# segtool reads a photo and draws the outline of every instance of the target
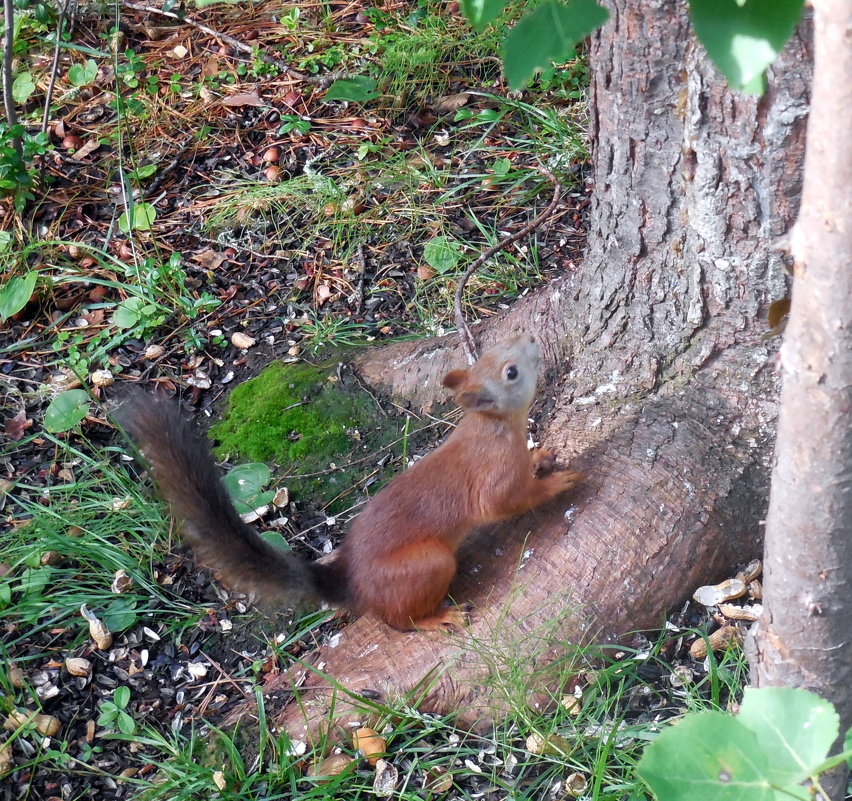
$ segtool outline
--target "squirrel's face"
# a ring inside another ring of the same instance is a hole
[[[536,385],[540,354],[538,345],[532,335],[524,333],[485,352],[469,370],[452,370],[443,377],[443,385],[453,391],[457,403],[466,409],[499,416],[510,415],[520,411],[527,411],[533,400]]]

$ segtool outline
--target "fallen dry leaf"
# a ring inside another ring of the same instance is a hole
[[[208,78],[217,76],[220,70],[220,64],[219,60],[215,55],[211,55],[205,62],[201,72],[202,76]]]
[[[91,137],[69,157],[76,161],[80,161],[89,156],[100,147],[101,143],[97,138]]]
[[[215,270],[228,259],[224,254],[219,253],[211,248],[192,255],[190,259],[208,270]]]
[[[461,92],[439,98],[435,106],[436,112],[440,114],[457,110],[467,104],[470,98],[470,94],[466,92]]]
[[[255,106],[257,107],[267,105],[259,97],[256,93],[241,93],[223,98],[221,102],[224,106],[231,107]]]
[[[13,441],[18,441],[23,437],[24,431],[32,425],[32,420],[27,418],[25,411],[20,411],[11,418],[7,418],[4,422],[4,432],[6,437]]]

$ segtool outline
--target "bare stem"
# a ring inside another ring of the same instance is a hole
[[[10,129],[18,124],[15,106],[12,91],[13,75],[12,67],[14,38],[14,11],[13,0],[4,0],[5,35],[3,45],[3,95],[5,110]],[[11,144],[18,154],[22,156],[22,142],[20,136],[12,136]]]
[[[481,254],[469,267],[460,279],[457,285],[454,298],[454,317],[465,354],[471,364],[476,360],[477,352],[476,344],[472,334],[464,318],[463,307],[463,294],[465,286],[470,278],[482,265],[489,258],[518,240],[528,235],[550,217],[554,212],[559,201],[561,193],[561,188],[555,176],[546,168],[539,164],[538,170],[554,185],[554,193],[551,201],[547,208],[531,221],[513,233],[507,236]]]

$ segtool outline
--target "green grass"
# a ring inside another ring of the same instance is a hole
[[[115,451],[90,444],[80,448],[45,432],[39,434],[55,447],[57,467],[66,475],[51,487],[40,487],[17,482],[11,490],[11,501],[19,524],[0,533],[0,551],[9,570],[0,580],[0,614],[16,628],[4,638],[4,646],[11,649],[35,637],[49,636],[72,647],[88,637],[88,628],[80,613],[81,603],[100,616],[116,634],[143,620],[150,626],[162,626],[172,637],[196,621],[201,610],[164,589],[154,575],[154,563],[166,553],[167,520],[163,508],[127,473],[109,465]],[[133,581],[128,591],[118,595],[111,591],[111,583],[118,570],[125,570]]]
[[[687,709],[716,707],[708,695],[710,684],[717,684],[735,698],[743,680],[744,659],[733,652],[711,667],[710,675],[680,691],[666,692],[666,682],[648,683],[642,675],[656,665],[661,641],[643,653],[590,648],[575,650],[572,660],[577,692],[557,695],[537,711],[522,705],[510,710],[506,720],[488,733],[476,735],[457,727],[450,718],[417,712],[417,694],[387,706],[364,700],[364,715],[387,742],[385,758],[398,770],[394,798],[422,799],[424,782],[442,775],[453,784],[448,797],[468,797],[471,792],[488,788],[520,801],[534,801],[554,795],[565,798],[567,780],[585,786],[582,797],[609,801],[650,799],[650,795],[632,773],[645,745],[655,738],[666,719]],[[141,798],[150,801],[192,797],[204,788],[221,787],[221,798],[243,801],[266,799],[373,799],[376,770],[361,759],[348,739],[320,739],[311,746],[293,741],[270,725],[261,693],[257,692],[259,722],[251,727],[227,731],[203,724],[183,735],[148,732],[134,739],[144,746],[144,759],[154,764],[158,775],[138,784]],[[311,767],[333,752],[349,756],[354,760],[340,775],[310,779]],[[515,654],[516,676],[528,674],[529,654]],[[578,697],[576,707],[566,701]],[[519,686],[517,696],[522,698],[524,688]]]

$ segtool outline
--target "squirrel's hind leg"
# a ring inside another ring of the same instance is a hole
[[[440,608],[446,596],[450,583],[456,572],[457,565],[454,553],[437,540],[425,540],[397,549],[371,565],[372,571],[369,582],[358,586],[357,594],[358,606],[363,611],[368,611],[393,627],[401,630],[447,628],[440,623],[444,616],[451,624],[455,615],[446,615],[450,610]]]

